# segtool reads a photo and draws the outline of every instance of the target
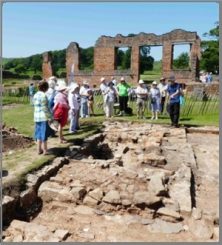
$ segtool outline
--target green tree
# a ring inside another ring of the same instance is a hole
[[[34,73],[38,72],[36,71],[41,71],[42,67],[42,55],[38,54],[33,56],[32,55],[30,66],[31,69],[34,70]]]
[[[173,62],[173,67],[177,69],[185,69],[189,68],[189,54],[186,52],[184,52],[180,54]]]
[[[143,71],[148,71],[153,70],[154,58],[151,56],[150,55],[151,47],[149,46],[142,46],[140,49],[140,73],[142,74],[145,72]]]
[[[200,64],[200,68],[203,70],[207,70],[205,71],[210,72],[218,74],[219,72],[219,22],[216,22],[215,24],[215,28],[211,29],[208,33],[204,33],[204,35],[202,36],[208,37],[212,40],[206,41],[202,41],[201,44],[202,52]]]
[[[131,60],[131,48],[128,48],[124,53],[121,64],[123,70],[131,69],[130,68]]]
[[[16,68],[15,66],[15,72],[20,73],[22,73],[26,71],[26,69],[24,65],[22,64],[18,64]]]

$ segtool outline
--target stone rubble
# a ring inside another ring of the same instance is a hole
[[[4,241],[50,241],[54,242],[63,241],[99,241],[98,230],[92,226],[91,222],[98,220],[95,226],[99,226],[99,222],[106,222],[130,228],[134,226],[141,230],[145,229],[148,234],[156,233],[163,234],[189,234],[194,239],[213,239],[218,237],[217,224],[217,216],[218,212],[210,214],[214,221],[210,222],[203,217],[209,217],[210,213],[195,205],[196,193],[192,194],[191,190],[198,190],[193,178],[200,180],[198,169],[194,154],[195,148],[188,142],[185,128],[174,129],[157,125],[140,125],[128,123],[106,123],[103,133],[97,134],[84,140],[81,146],[70,147],[65,158],[57,158],[51,166],[45,166],[39,173],[27,175],[27,189],[20,194],[20,207],[28,208],[37,197],[43,201],[43,211],[29,223],[16,220],[12,221],[5,233]],[[3,210],[14,201],[9,197],[4,197]],[[47,218],[52,211],[55,215],[51,220]],[[64,224],[59,223],[60,214]],[[49,228],[44,226],[49,222]],[[30,223],[30,230],[26,229]],[[39,231],[34,233],[34,228]]]

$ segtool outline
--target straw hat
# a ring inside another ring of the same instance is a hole
[[[139,83],[140,84],[144,84],[144,81],[143,80],[139,80],[138,84]]]

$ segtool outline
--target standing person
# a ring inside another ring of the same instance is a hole
[[[115,99],[117,95],[117,92],[115,88],[114,89],[114,85],[111,81],[108,85],[106,92],[106,96],[105,94],[106,100],[105,98],[106,104],[105,103],[106,111],[105,109],[106,115],[107,118],[113,117],[114,111],[114,107]]]
[[[81,118],[89,117],[88,101],[88,97],[89,83],[87,81],[83,81],[83,86],[81,86],[80,91],[81,103],[81,107],[80,112]]]
[[[160,92],[161,99],[160,100],[160,113],[163,114],[164,109],[165,105],[166,95],[167,91],[166,93],[167,87],[166,80],[163,76],[160,80],[160,82],[157,87],[159,88]]]
[[[47,153],[47,141],[49,134],[50,130],[48,123],[48,121],[52,119],[50,111],[48,105],[48,101],[47,97],[45,93],[48,89],[48,84],[45,80],[41,80],[38,85],[38,89],[39,91],[35,94],[33,98],[34,112],[35,132],[35,140],[37,140],[37,150],[38,154],[42,154],[46,155]]]
[[[69,109],[70,123],[69,132],[71,133],[75,133],[77,131],[78,123],[78,112],[80,108],[80,105],[78,100],[79,98],[79,88],[78,84],[73,84],[70,88],[68,98],[70,110]]]
[[[49,88],[46,93],[47,99],[48,97],[49,106],[51,113],[53,113],[54,101],[54,100],[56,93],[55,86],[56,88],[56,81],[57,81],[55,77],[50,77],[48,81]]]
[[[35,88],[33,83],[30,83],[29,88],[29,96],[30,104],[33,105],[33,97],[35,92]]]
[[[126,83],[125,79],[123,78],[125,77],[121,77],[120,82],[117,86],[118,95],[119,97],[120,111],[119,115],[121,116],[125,114],[127,114],[128,100],[128,90],[130,89],[130,85]]]
[[[181,87],[180,89],[180,84],[175,81],[175,76],[173,75],[171,75],[168,80],[170,84],[169,84],[167,89],[168,97],[168,104],[170,117],[171,121],[171,125],[177,127],[179,127],[178,121],[179,123],[180,105],[180,93]]]
[[[112,82],[114,87],[118,86],[117,85],[117,82],[114,76],[111,77],[111,82]]]
[[[59,133],[59,137],[60,143],[66,143],[66,141],[63,136],[63,128],[66,124],[68,119],[68,115],[69,107],[67,95],[67,87],[65,82],[61,81],[60,82],[56,88],[57,92],[57,93],[54,100],[54,109],[53,107],[54,119],[57,120],[59,123],[58,131]]]
[[[160,106],[160,91],[158,87],[157,88],[157,83],[158,82],[154,81],[153,80],[152,87],[150,90],[151,107],[152,115],[151,120],[156,119],[157,121],[158,117],[158,114]]]
[[[93,90],[89,88],[88,91],[88,103],[89,117],[92,113],[92,116],[95,116],[94,111],[94,94]]]
[[[137,116],[138,120],[140,117],[141,119],[144,118],[144,113],[146,104],[148,97],[148,89],[144,86],[144,82],[143,80],[139,80],[139,84],[135,91],[136,92],[137,100]]]
[[[104,77],[103,76],[100,80],[101,84],[100,83],[100,88],[103,98],[103,108],[105,114],[106,111],[106,106],[105,97],[108,86]]]

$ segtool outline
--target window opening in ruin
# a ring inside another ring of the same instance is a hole
[[[117,47],[119,48],[115,48],[115,70],[129,70],[131,67],[131,54],[132,48],[130,47]]]
[[[79,53],[79,70],[88,71],[92,71],[94,68],[94,47],[90,47],[86,48],[80,48]]]
[[[189,44],[173,44],[173,56],[172,69],[175,70],[190,70],[191,66],[190,65],[190,57],[191,45]]]
[[[144,46],[140,46],[140,62],[139,67],[140,75],[140,79],[143,79],[145,83],[150,83],[155,80],[159,80],[160,76],[161,78],[162,70],[162,46],[150,46],[146,45]]]

